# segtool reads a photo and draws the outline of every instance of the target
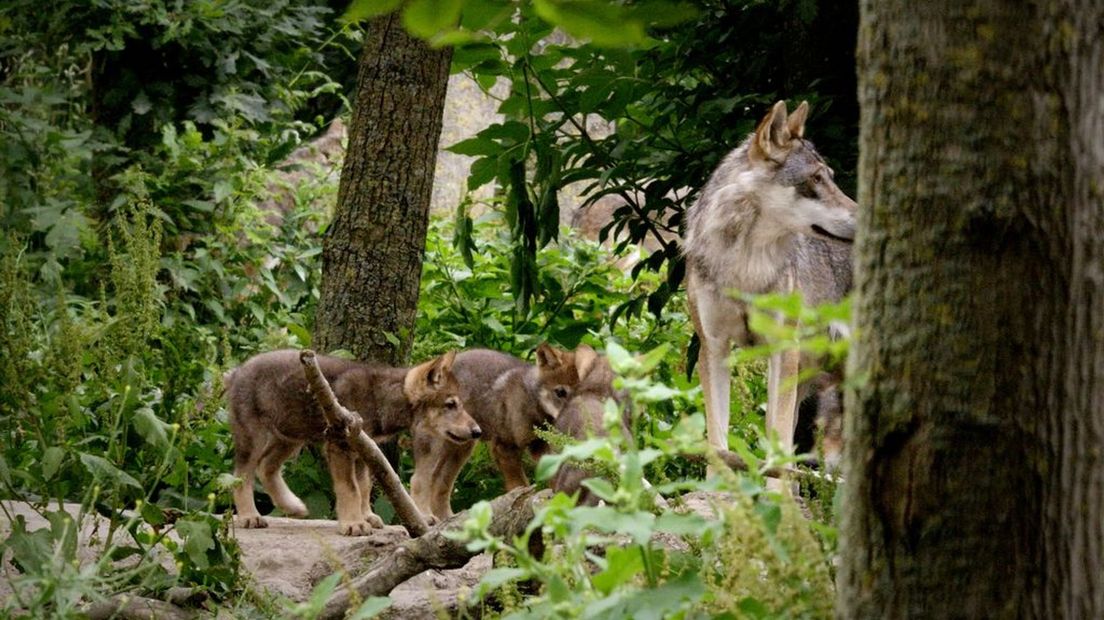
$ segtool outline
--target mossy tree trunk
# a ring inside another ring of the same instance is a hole
[[[411,346],[438,141],[440,134],[451,54],[449,49],[435,50],[404,32],[398,13],[376,19],[368,25],[360,64],[347,152],[341,178],[335,215],[323,244],[323,278],[315,331],[315,348],[324,351],[346,348],[359,358],[397,365],[406,363]]]
[[[861,217],[856,253],[856,321],[859,329],[849,371],[860,383],[849,397],[846,506],[841,535],[838,612],[840,618],[990,617],[1104,618],[1104,104],[1104,4],[1097,0],[1047,2],[862,0],[859,45],[861,125],[859,198]]]

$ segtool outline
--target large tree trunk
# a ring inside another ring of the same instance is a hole
[[[1104,618],[1104,154],[1104,3],[1094,0],[1035,3],[989,0],[959,1],[863,0],[859,50],[861,141],[859,196],[861,215],[856,264],[856,321],[859,329],[849,369],[860,382],[849,399],[846,508],[842,528],[838,615],[843,618],[991,617]]]
[[[397,365],[406,363],[412,339],[432,185],[451,55],[450,49],[433,50],[404,32],[398,12],[370,22],[361,58],[347,153],[342,173],[335,216],[324,241],[322,291],[316,319],[315,348],[324,351],[343,347],[361,358]],[[399,345],[390,343],[387,334],[397,337]]]

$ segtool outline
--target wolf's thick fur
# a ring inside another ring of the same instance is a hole
[[[684,248],[688,271],[687,286],[691,316],[701,343],[699,366],[705,398],[709,444],[717,448],[727,448],[730,378],[727,360],[732,344],[747,345],[754,341],[748,329],[746,305],[732,295],[800,291],[807,305],[839,300],[851,288],[850,242],[854,237],[856,204],[833,183],[831,170],[803,135],[808,106],[804,102],[789,116],[784,102],[777,102],[745,143],[727,155],[712,175],[695,204],[688,210]],[[796,350],[773,354],[769,361],[767,427],[776,432],[784,447],[792,450],[798,395],[794,382],[802,361]]]
[[[307,507],[287,486],[281,475],[282,464],[305,444],[322,442],[326,424],[307,385],[297,350],[282,350],[257,355],[227,374],[225,385],[234,445],[235,475],[244,480],[233,496],[242,527],[266,527],[253,500],[253,478],[256,473],[275,504],[289,516],[307,516]],[[321,355],[316,357],[340,404],[362,416],[362,429],[379,442],[409,428],[417,441],[470,443],[481,434],[478,424],[466,413],[452,369],[455,351],[410,369],[385,367]],[[336,494],[336,512],[342,534],[361,535],[383,523],[372,511],[370,501],[371,480],[365,463],[327,442],[326,455]]]
[[[536,435],[535,430],[553,423],[572,395],[581,373],[586,371],[597,355],[591,348],[583,345],[571,353],[543,344],[536,350],[536,364],[529,364],[513,356],[485,349],[468,350],[458,354],[452,368],[460,387],[460,392],[468,411],[483,431],[482,437],[489,445],[492,456],[503,475],[506,490],[528,484],[523,455],[528,453],[535,458],[546,452],[549,447]],[[457,475],[474,450],[474,443],[459,445],[426,440],[415,442],[415,470],[411,484],[412,498],[424,513],[443,519],[451,515],[450,497]]]

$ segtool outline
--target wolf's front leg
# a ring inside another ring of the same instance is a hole
[[[491,446],[492,455],[504,477],[504,485],[506,492],[529,484],[524,468],[523,453],[522,449],[515,446],[509,446],[495,441]]]
[[[362,460],[358,458],[355,463],[358,489],[360,493],[361,511],[366,522],[373,528],[382,528],[384,525],[383,520],[373,512],[371,501],[372,480],[370,470],[366,463]]]
[[[370,534],[371,526],[365,521],[362,509],[362,498],[359,491],[354,458],[349,454],[330,443],[326,444],[326,455],[336,497],[336,510],[340,533],[349,536],[357,536]]]

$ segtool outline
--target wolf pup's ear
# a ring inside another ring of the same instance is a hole
[[[593,367],[598,357],[597,352],[587,344],[581,344],[574,350],[575,363],[579,380],[584,379]]]
[[[785,101],[778,101],[760,123],[756,130],[749,154],[754,158],[780,161],[789,149],[791,140],[791,136],[787,121],[787,113]]]
[[[800,105],[788,116],[787,123],[788,130],[792,138],[803,138],[806,119],[808,114],[809,106],[807,101],[802,101]]]
[[[409,400],[416,401],[428,394],[438,389],[444,385],[446,376],[450,371],[456,355],[456,351],[450,351],[442,356],[413,367],[408,371],[403,383],[403,391]]]
[[[542,343],[536,350],[536,359],[538,368],[550,369],[559,367],[563,363],[562,352],[546,343]]]
[[[427,383],[432,389],[440,388],[444,383],[444,376],[451,371],[457,352],[454,350],[446,353],[435,360],[427,375]]]

